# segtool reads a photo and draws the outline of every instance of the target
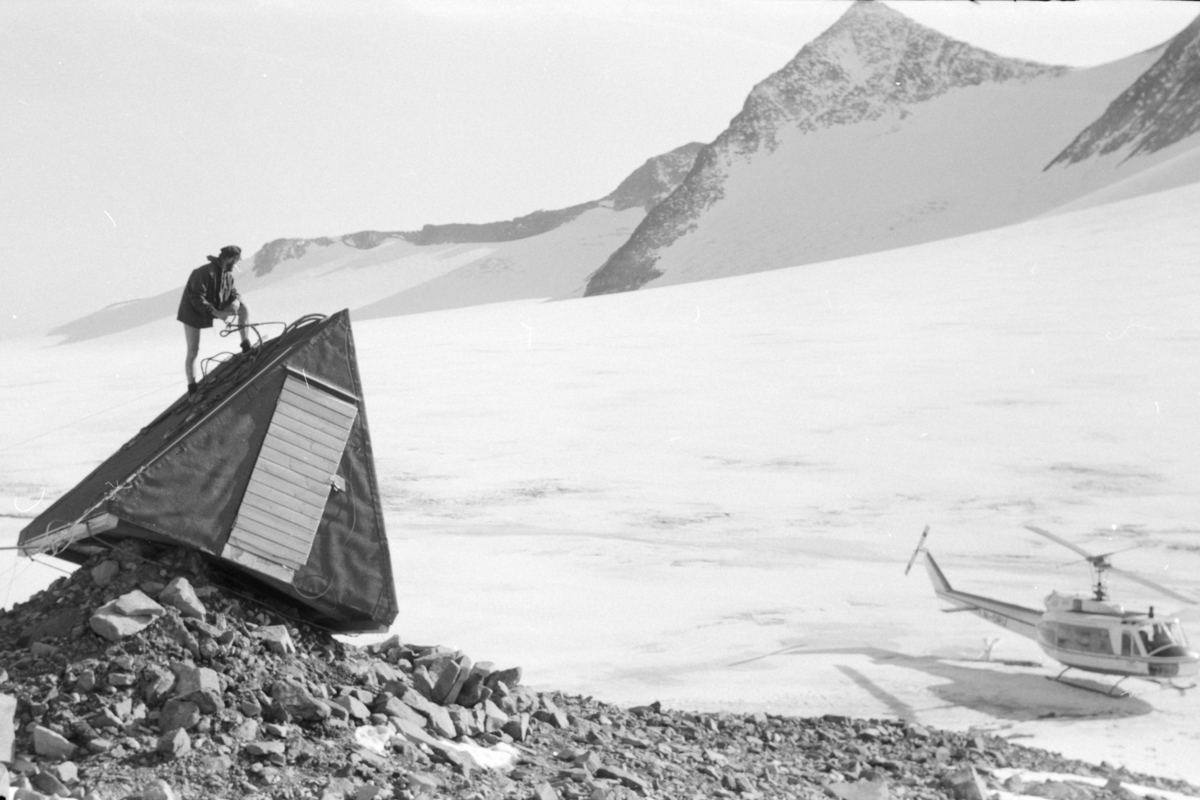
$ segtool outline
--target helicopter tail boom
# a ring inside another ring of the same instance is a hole
[[[930,552],[923,547],[924,533],[914,556],[922,555],[925,568],[937,596],[956,607],[945,611],[967,611],[988,621],[1031,639],[1037,640],[1037,624],[1043,615],[1040,611],[990,598],[959,591],[952,587]]]

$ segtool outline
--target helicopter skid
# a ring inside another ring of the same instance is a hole
[[[1115,684],[1107,690],[1102,689],[1097,686],[1065,678],[1063,676],[1067,670],[1065,670],[1057,676],[1045,676],[1047,680],[1054,681],[1075,688],[1119,699],[1124,699],[1130,696],[1130,692],[1119,688],[1120,684],[1126,678],[1122,678]]]

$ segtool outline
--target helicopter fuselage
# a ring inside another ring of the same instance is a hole
[[[938,597],[955,605],[947,611],[964,611],[1034,640],[1049,657],[1069,667],[1092,672],[1164,681],[1197,675],[1200,670],[1200,654],[1190,648],[1177,619],[1126,611],[1120,605],[1081,596],[1053,593],[1046,598],[1046,610],[1042,611],[953,589],[929,551],[919,546],[924,558],[924,565]]]
[[[1099,673],[1160,679],[1195,676],[1200,670],[1200,655],[1189,649],[1186,637],[1177,619],[1151,616],[1151,614],[1125,611],[1120,605],[1079,596],[1068,596],[1052,593],[1046,600],[1047,609],[1037,627],[1037,643],[1047,655],[1065,665]]]

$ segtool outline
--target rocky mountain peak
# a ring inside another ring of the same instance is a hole
[[[786,126],[808,131],[875,119],[899,106],[922,102],[957,87],[1012,80],[1026,80],[1048,73],[1061,73],[1065,68],[1002,57],[951,38],[920,24],[874,0],[859,0],[830,28],[799,51],[789,63],[755,87],[727,132],[734,148],[743,153],[756,151],[762,144],[773,151],[779,130]]]
[[[1003,57],[943,35],[876,1],[858,0],[833,26],[800,50],[788,64],[754,87],[728,128],[697,156],[695,166],[677,190],[651,211],[630,239],[590,278],[584,295],[634,290],[662,274],[655,267],[657,253],[694,228],[705,211],[724,197],[724,183],[736,161],[748,161],[762,151],[775,152],[784,136],[867,122],[891,115],[903,120],[912,105],[928,101],[953,89],[993,82],[1022,81],[1067,72],[1067,68]]]
[[[1142,154],[1149,155],[1184,139],[1200,130],[1200,16],[1167,43],[1158,61],[1110,104],[1103,115],[1078,135],[1074,141],[1048,165],[1047,169],[1057,164],[1069,165],[1091,157],[1129,148],[1127,158]]]

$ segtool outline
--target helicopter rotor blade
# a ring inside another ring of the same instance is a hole
[[[926,525],[920,537],[918,544],[911,557],[905,569],[905,575],[907,576],[917,557],[920,552],[929,532],[929,526]]]
[[[1106,559],[1110,556],[1141,548],[1143,543],[1138,543],[1128,547],[1115,551],[1111,551],[1081,559],[1073,560],[1069,562],[1065,562],[1058,566],[1069,566],[1086,562],[1097,563]],[[1114,569],[1110,565],[1108,569]]]
[[[1157,591],[1171,598],[1194,605],[1200,604],[1200,601],[1169,589],[1151,580],[1130,572],[1110,566],[1109,571],[1113,573]]]
[[[1070,542],[1056,535],[1038,527],[1030,525],[1025,525],[1026,529],[1043,536],[1064,546],[1083,556],[1085,560],[1093,562],[1098,558],[1085,550]]]

